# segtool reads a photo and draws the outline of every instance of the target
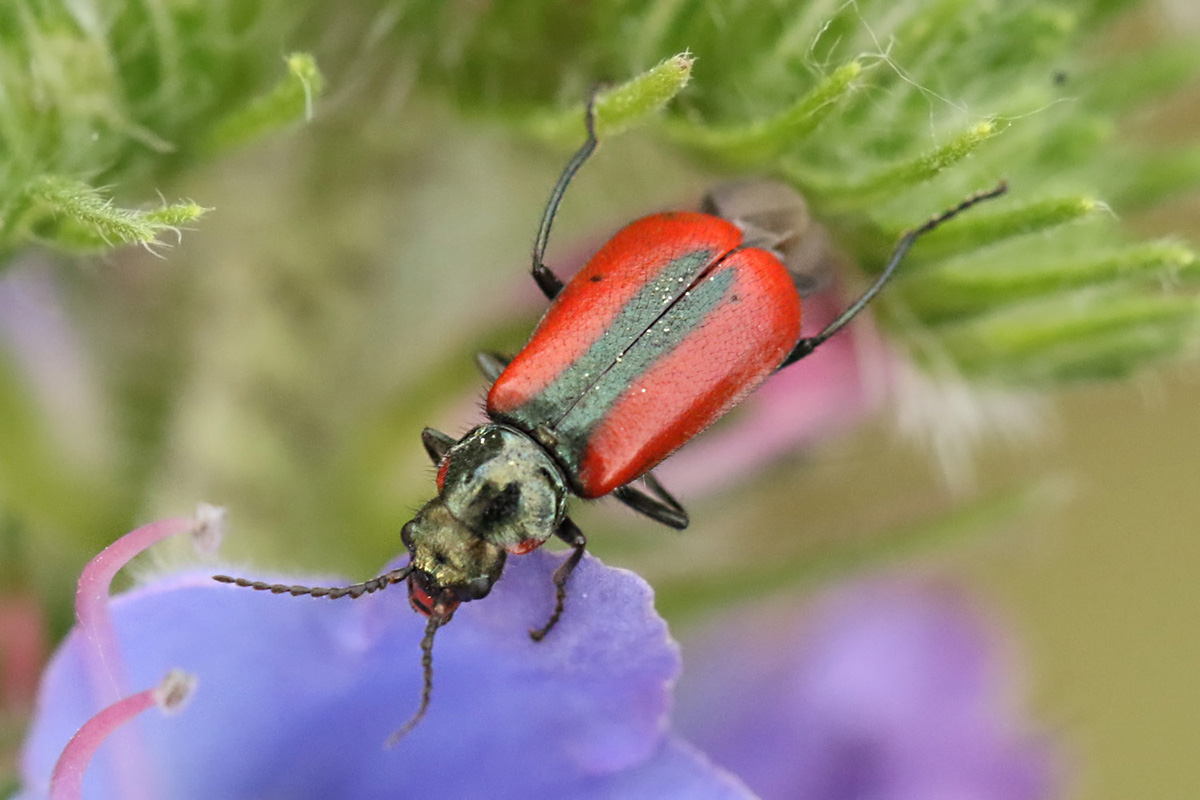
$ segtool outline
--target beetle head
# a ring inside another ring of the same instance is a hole
[[[438,469],[438,497],[426,504],[402,530],[402,537],[411,554],[412,572],[408,580],[410,601],[418,612],[447,620],[459,604],[486,596],[502,571],[507,551],[522,552],[547,540],[562,522],[566,491],[561,473],[542,448],[523,432],[490,422],[473,430],[446,452]]]
[[[506,553],[504,549],[477,536],[450,512],[440,497],[426,504],[402,530],[402,538],[411,555],[412,570],[408,577],[409,600],[414,609],[427,617],[438,616],[443,622],[448,621],[460,603],[485,597],[500,575],[504,565]]]

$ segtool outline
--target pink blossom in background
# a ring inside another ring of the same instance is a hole
[[[32,594],[18,593],[0,596],[0,712],[15,716],[28,714],[32,710],[39,677],[49,655],[49,644],[46,632],[46,619],[40,604]]]

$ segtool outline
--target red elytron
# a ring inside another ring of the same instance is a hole
[[[485,597],[500,576],[507,556],[525,554],[555,536],[571,546],[572,552],[555,573],[555,605],[545,626],[530,633],[538,641],[554,627],[563,612],[567,580],[584,553],[587,538],[565,513],[570,495],[591,499],[609,495],[661,523],[681,529],[689,522],[683,507],[652,477],[651,469],[751,393],[774,372],[803,358],[845,325],[882,289],[917,238],[969,207],[1006,192],[1005,184],[970,197],[903,236],[876,280],[850,307],[814,337],[800,337],[801,302],[796,279],[772,249],[781,239],[747,222],[696,212],[661,213],[638,220],[618,232],[566,286],[543,262],[552,222],[567,185],[597,145],[592,104],[586,115],[588,139],[563,171],[547,205],[533,252],[533,278],[552,304],[525,347],[510,361],[493,354],[480,355],[480,366],[493,383],[486,402],[489,421],[457,439],[427,427],[421,439],[437,467],[437,495],[402,527],[401,537],[411,556],[409,564],[362,583],[334,588],[278,585],[221,575],[216,580],[281,594],[355,598],[405,580],[413,608],[428,618],[422,643],[424,683],[418,712],[393,736],[394,741],[412,729],[427,710],[432,687],[432,647],[437,628],[449,621],[460,603]]]
[[[794,348],[800,333],[800,298],[786,268],[774,254],[758,248],[743,248],[743,233],[730,221],[702,213],[678,212],[655,215],[636,221],[615,235],[555,299],[529,341],[497,379],[488,394],[487,411],[492,419],[530,432],[544,426],[554,436],[543,443],[563,468],[573,493],[584,498],[599,498],[638,478],[744,398],[762,383]]]

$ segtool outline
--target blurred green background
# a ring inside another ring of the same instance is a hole
[[[262,95],[283,72],[282,54],[295,47],[311,49],[328,80],[313,119],[207,158],[200,143],[164,166],[121,173],[122,154],[107,161],[119,200],[134,206],[160,192],[213,209],[168,247],[119,249],[83,259],[55,254],[52,235],[37,247],[15,247],[4,279],[65,337],[65,350],[40,336],[0,353],[7,417],[2,448],[22,457],[4,467],[2,576],[6,593],[30,593],[44,604],[54,636],[70,626],[72,583],[86,557],[135,523],[189,513],[200,500],[228,506],[231,526],[222,556],[245,572],[334,570],[365,578],[400,550],[398,527],[433,487],[418,436],[424,424],[461,434],[477,419],[483,384],[470,362],[475,350],[518,348],[543,307],[524,271],[544,200],[575,140],[573,132],[547,145],[529,133],[542,112],[570,107],[598,77],[587,64],[602,57],[570,51],[584,36],[564,35],[533,57],[523,51],[537,27],[521,18],[487,42],[494,62],[472,56],[480,38],[439,39],[433,55],[420,49],[421,4],[363,4],[336,20],[318,13],[248,42],[258,52],[239,97]],[[681,637],[730,593],[755,602],[754,569],[849,541],[886,555],[889,539],[1032,487],[1034,498],[1006,506],[932,554],[884,560],[894,569],[951,576],[981,594],[1027,670],[1013,695],[1060,744],[1072,797],[1188,797],[1200,794],[1200,677],[1196,567],[1200,566],[1200,374],[1187,358],[1112,381],[994,387],[1035,431],[1023,436],[994,423],[968,449],[973,474],[947,476],[922,439],[901,434],[893,411],[712,493],[682,497],[695,522],[676,536],[607,502],[577,513],[596,554],[650,579]],[[552,265],[576,262],[620,224],[650,210],[693,205],[714,180],[732,173],[656,135],[652,124],[607,142],[568,192],[549,255]],[[1106,46],[1128,52],[1194,20],[1189,9],[1082,2],[1111,28],[1088,44],[1092,61]],[[1122,120],[1116,136],[1165,148],[1195,142],[1200,126],[1200,97],[1193,84]],[[1194,191],[1120,215],[1134,237],[1196,236],[1200,201]],[[890,217],[907,226],[1007,165],[994,156],[917,196],[890,202]],[[693,115],[718,108],[701,67],[735,60],[698,49]],[[3,769],[9,771],[23,721],[20,712],[3,718]],[[196,557],[166,546],[139,568],[148,575]],[[628,61],[643,70],[676,52],[664,48]],[[949,13],[961,4],[916,4],[914,13]],[[181,136],[203,139],[202,121],[184,119]],[[698,577],[711,585],[711,597],[688,593]],[[487,69],[507,62],[526,82]],[[559,80],[537,71],[562,62]],[[266,3],[263,19],[285,12]],[[937,90],[956,97],[953,79]]]

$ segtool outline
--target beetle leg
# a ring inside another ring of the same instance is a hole
[[[548,621],[542,628],[530,631],[531,638],[535,641],[541,641],[559,621],[564,609],[566,593],[566,584],[572,572],[581,560],[586,548],[586,537],[576,524],[568,518],[564,518],[555,533],[557,537],[570,544],[574,551],[556,570],[553,577],[556,592],[555,607]]]
[[[990,190],[982,191],[968,197],[952,208],[932,217],[920,226],[909,231],[902,236],[877,279],[850,307],[815,336],[800,339],[794,349],[777,369],[782,369],[809,355],[820,345],[836,333],[865,307],[891,278],[900,263],[918,239],[974,205],[1003,195],[1007,190],[1007,184],[1003,180]]]
[[[548,300],[553,300],[564,287],[563,281],[540,260],[541,254],[536,254],[532,271],[533,277],[539,288]]]
[[[563,281],[551,270],[543,262],[552,223],[566,189],[573,177],[594,151],[598,143],[595,131],[595,105],[598,92],[594,90],[588,101],[585,114],[586,141],[572,157],[561,174],[551,194],[543,215],[539,231],[532,254],[532,276],[541,290],[549,300],[553,300],[564,286]]]
[[[440,431],[427,427],[422,432],[421,437],[425,450],[435,465],[440,463],[446,452],[457,442],[450,436]]]
[[[629,485],[623,486],[614,491],[613,496],[633,510],[667,526],[680,530],[686,528],[689,523],[689,516],[683,506],[648,472],[643,478],[650,493]]]
[[[807,337],[799,340],[796,346],[780,366],[776,368],[776,371],[781,370],[811,354],[821,342],[816,340],[817,337]]]
[[[509,363],[511,359],[494,352],[479,352],[475,358],[476,364],[489,383],[494,383]]]

